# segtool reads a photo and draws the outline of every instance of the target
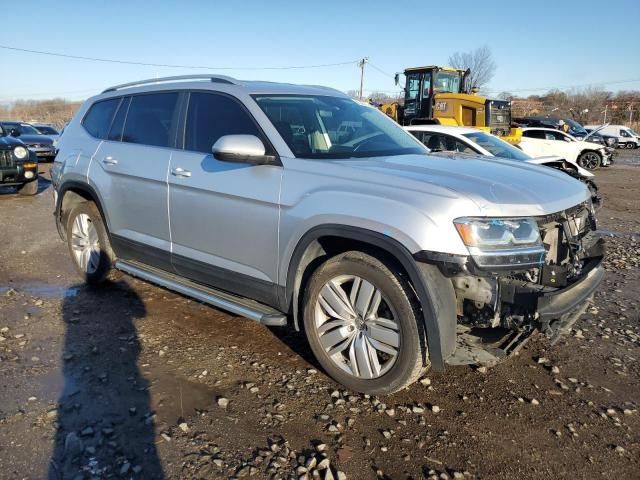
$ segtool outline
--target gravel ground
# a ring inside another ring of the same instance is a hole
[[[319,370],[302,337],[283,328],[267,328],[127,277],[94,291],[79,284],[66,247],[58,238],[51,215],[52,198],[47,165],[41,167],[41,192],[34,198],[19,197],[8,188],[0,191],[0,478],[58,479],[119,478],[298,478],[302,479],[435,478],[640,478],[640,326],[639,322],[640,258],[640,153],[622,152],[616,165],[596,172],[605,203],[599,214],[600,227],[610,232],[607,276],[592,305],[567,338],[552,347],[542,338],[534,338],[517,356],[487,371],[458,366],[443,373],[432,372],[409,389],[380,399],[346,391]]]

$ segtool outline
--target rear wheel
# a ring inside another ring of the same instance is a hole
[[[83,202],[74,206],[67,216],[66,233],[69,250],[76,269],[88,284],[98,284],[105,280],[112,269],[114,257],[104,223],[100,214],[94,203],[90,202]]]
[[[578,159],[578,164],[583,168],[590,170],[594,170],[598,168],[601,164],[602,159],[600,155],[596,152],[592,151],[586,151],[581,154]]]
[[[304,299],[304,327],[310,345],[317,359],[330,376],[351,390],[371,394],[387,394],[401,389],[416,381],[424,370],[427,356],[425,335],[418,305],[412,290],[405,280],[377,258],[361,252],[350,251],[329,259],[316,270],[306,288]]]
[[[36,179],[24,184],[17,189],[17,190],[20,195],[34,195],[37,193],[38,189],[38,179]]]

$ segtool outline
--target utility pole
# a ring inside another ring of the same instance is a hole
[[[605,104],[604,117],[603,124],[606,124],[607,118],[607,114],[608,104]]]
[[[630,104],[629,107],[629,126],[631,127],[633,119],[633,104]]]
[[[358,64],[361,69],[361,73],[360,86],[359,97],[361,101],[363,99],[363,95],[364,75],[365,66],[368,62],[368,57],[364,57]]]

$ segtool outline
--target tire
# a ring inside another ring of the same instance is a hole
[[[38,190],[38,180],[36,177],[36,179],[26,183],[19,187],[18,188],[17,190],[20,195],[27,195],[31,196],[37,194]]]
[[[331,258],[318,267],[305,287],[303,313],[303,323],[308,342],[318,361],[330,376],[350,390],[373,395],[387,394],[403,389],[416,381],[428,366],[426,340],[419,304],[409,284],[397,271],[373,256],[357,251],[350,251]],[[358,295],[354,295],[354,288],[358,288]],[[357,318],[351,312],[359,312]]]
[[[626,144],[626,148],[629,149],[635,149],[636,147],[635,143],[629,142]]]
[[[581,153],[578,159],[577,163],[583,168],[590,170],[595,170],[600,167],[602,162],[602,158],[600,154],[594,151],[586,151]]]
[[[105,280],[113,270],[114,256],[103,220],[94,202],[83,202],[73,206],[66,218],[66,234],[68,247],[72,260],[77,271],[87,284],[97,285]]]

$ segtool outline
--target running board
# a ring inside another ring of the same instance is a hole
[[[287,322],[287,316],[273,308],[255,301],[201,285],[165,271],[136,262],[117,260],[115,264],[115,268],[135,277],[145,280],[165,288],[203,302],[237,315],[245,317],[268,326],[285,326]]]

